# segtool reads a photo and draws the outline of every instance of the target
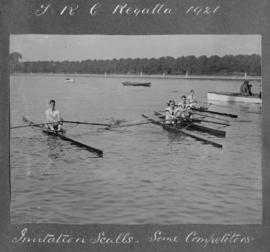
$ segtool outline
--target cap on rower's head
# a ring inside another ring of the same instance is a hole
[[[49,104],[55,104],[56,103],[54,99],[51,99],[49,102]]]

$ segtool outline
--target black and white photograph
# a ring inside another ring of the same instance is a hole
[[[11,223],[114,224],[262,224],[262,93],[263,87],[261,75],[262,53],[260,35],[214,34],[196,35],[88,35],[12,34],[10,38],[10,153]]]

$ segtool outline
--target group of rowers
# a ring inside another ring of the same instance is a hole
[[[190,90],[190,94],[188,96],[184,95],[181,97],[181,101],[177,106],[175,100],[171,100],[168,102],[168,106],[165,111],[165,123],[168,124],[177,124],[188,120],[192,118],[192,114],[191,112],[192,108],[194,108],[196,103],[197,103],[196,99],[194,95],[194,89]]]
[[[177,123],[189,120],[192,116],[191,111],[191,109],[195,107],[195,105],[197,102],[194,95],[194,91],[193,88],[188,96],[183,95],[181,98],[181,102],[176,106],[176,104],[174,100],[170,100],[168,103],[168,107],[166,108],[165,121],[166,124],[177,124]],[[46,120],[45,122],[46,128],[51,130],[60,132],[64,132],[64,131],[62,127],[63,123],[63,119],[61,116],[60,111],[56,109],[56,103],[53,99],[49,101],[49,107],[45,112]]]

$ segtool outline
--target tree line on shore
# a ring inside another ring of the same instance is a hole
[[[22,61],[22,55],[17,52],[10,53],[10,67],[11,73],[67,73],[72,74],[76,73],[81,74],[139,74],[149,74],[184,75],[182,74],[197,75],[234,75],[243,76],[245,73],[250,76],[261,76],[261,56],[256,54],[248,55],[226,55],[222,57],[216,55],[210,56],[202,56],[198,57],[192,56],[184,56],[176,58],[172,57],[148,58],[129,58],[121,59],[101,60],[91,59],[79,61]]]

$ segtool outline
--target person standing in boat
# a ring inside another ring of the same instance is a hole
[[[165,123],[168,124],[174,124],[176,121],[176,116],[177,110],[175,106],[175,102],[174,100],[171,100],[168,102],[168,106],[165,111]]]
[[[45,111],[46,119],[46,125],[48,129],[55,131],[64,132],[64,131],[62,128],[63,120],[61,117],[60,111],[55,108],[56,103],[55,100],[51,99],[49,102],[49,108]]]
[[[241,95],[246,96],[252,96],[252,94],[251,90],[252,84],[249,84],[249,81],[245,80],[243,84],[242,84],[240,89]]]

